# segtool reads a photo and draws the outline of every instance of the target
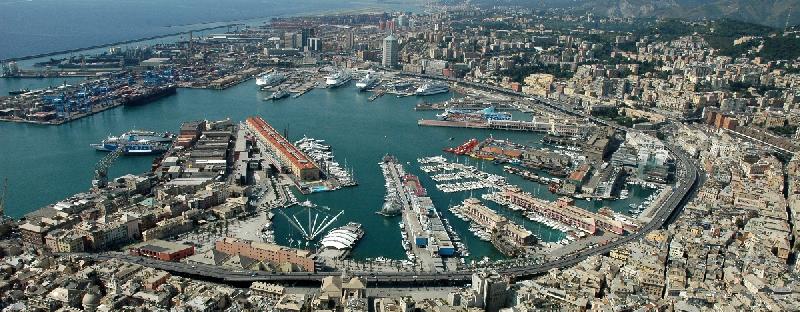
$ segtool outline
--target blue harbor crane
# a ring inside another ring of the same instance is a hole
[[[53,107],[56,113],[59,118],[67,118],[71,112],[71,108],[66,98],[65,94],[62,93],[58,95],[43,95],[42,99],[46,105]]]

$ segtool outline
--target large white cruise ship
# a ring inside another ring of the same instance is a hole
[[[445,93],[449,91],[449,86],[445,83],[433,82],[431,83],[427,83],[421,86],[416,90],[415,94],[421,96],[428,95],[432,95],[441,93]]]
[[[361,91],[362,91],[373,86],[377,83],[378,79],[379,78],[371,73],[368,73],[366,76],[361,79],[356,83],[356,87]]]
[[[274,72],[269,74],[263,74],[256,77],[256,84],[260,87],[273,86],[285,80],[285,76],[282,73]]]
[[[334,74],[330,76],[328,76],[326,80],[326,84],[327,86],[332,88],[334,87],[338,87],[348,82],[352,79],[352,77],[349,72],[343,71],[339,71]]]

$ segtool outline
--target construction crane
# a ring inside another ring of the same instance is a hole
[[[95,167],[94,178],[92,182],[94,188],[99,189],[105,188],[108,183],[108,171],[110,167],[113,163],[123,152],[123,146],[117,146],[117,148],[112,151],[104,157],[97,163]]]

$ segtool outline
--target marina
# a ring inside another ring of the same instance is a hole
[[[120,107],[70,125],[70,132],[48,127],[38,128],[22,124],[0,123],[0,132],[22,134],[0,137],[1,144],[22,144],[17,140],[23,137],[40,141],[54,150],[60,151],[58,155],[43,150],[26,152],[24,157],[13,156],[22,150],[9,150],[14,161],[0,164],[4,172],[16,172],[12,167],[34,168],[25,175],[13,177],[10,187],[21,192],[11,192],[7,212],[17,217],[46,203],[56,201],[69,194],[84,190],[91,180],[91,167],[104,155],[86,147],[98,141],[98,133],[123,133],[133,129],[148,129],[160,132],[177,131],[174,120],[227,118],[242,120],[253,114],[261,115],[280,131],[286,130],[292,142],[302,139],[303,134],[324,139],[335,151],[336,158],[346,157],[348,170],[358,173],[358,187],[308,195],[299,194],[291,184],[279,183],[278,191],[283,208],[292,211],[302,208],[299,204],[310,198],[317,205],[347,210],[347,218],[332,226],[341,226],[356,219],[370,235],[366,235],[350,254],[355,259],[386,257],[393,259],[408,259],[398,234],[398,217],[388,218],[374,214],[385,202],[386,189],[384,176],[375,166],[388,151],[399,159],[413,160],[441,153],[442,148],[488,133],[455,129],[417,127],[415,121],[420,118],[436,118],[435,112],[414,111],[413,107],[423,99],[414,97],[381,97],[369,103],[367,94],[352,86],[329,89],[312,89],[300,98],[287,98],[281,101],[287,105],[265,105],[261,100],[265,95],[253,84],[248,83],[235,86],[223,92],[199,89],[183,89],[175,96],[163,98],[144,106]],[[471,259],[504,257],[491,244],[480,240],[470,234],[468,225],[456,218],[447,224],[462,238],[453,245]],[[148,171],[152,165],[150,157],[122,157],[110,169],[110,176]],[[447,208],[449,201],[461,202],[470,192],[445,193],[431,186],[427,193],[437,206]],[[294,231],[286,222],[272,222],[272,237],[278,244],[289,244],[287,234]],[[503,137],[535,146],[541,137],[537,134],[532,138],[520,132],[509,132]],[[615,211],[625,211],[642,196],[638,191],[632,191],[628,200],[613,205]],[[45,193],[37,192],[36,180],[53,179],[52,172],[58,172],[56,183]],[[544,241],[561,236],[550,229],[532,226],[534,233]],[[432,186],[438,184],[415,166],[405,166],[408,172],[419,175],[422,182]],[[486,162],[483,171],[503,176],[502,168]],[[432,101],[449,99],[450,93],[424,97]],[[599,202],[577,202],[587,207],[601,207]],[[54,164],[66,161],[75,165],[55,168]],[[525,181],[509,175],[516,185]],[[321,115],[309,120],[309,111]],[[439,212],[454,219],[448,209]],[[292,82],[292,74],[283,84]],[[468,157],[459,157],[462,164]],[[376,246],[395,246],[388,249]],[[326,122],[308,122],[321,119]],[[395,148],[408,145],[412,148]]]
[[[458,235],[443,215],[437,211],[425,188],[421,184],[418,177],[407,173],[394,157],[386,155],[381,162],[384,172],[387,190],[386,201],[393,205],[398,205],[403,219],[399,224],[402,240],[402,244],[407,256],[410,261],[419,263],[424,270],[439,271],[452,270],[456,268],[459,262],[453,260],[454,256],[463,255],[463,245]],[[397,214],[390,211],[385,211],[385,206],[381,210],[382,214],[387,215]]]
[[[613,17],[583,4],[497,3],[490,1],[232,3],[207,2],[189,6],[177,2],[62,5],[37,1],[13,1],[1,12],[11,31],[0,32],[13,43],[0,63],[0,120],[0,146],[7,147],[0,168],[0,245],[5,261],[0,305],[11,310],[225,310],[403,312],[576,310],[738,310],[800,310],[800,294],[792,293],[796,213],[800,160],[790,152],[800,150],[796,100],[791,87],[795,55],[771,44],[792,37],[790,24],[757,26],[727,11],[693,21],[681,18]],[[18,56],[72,48],[86,45],[91,50],[31,59]],[[736,50],[714,29],[732,29]],[[97,48],[104,41],[121,41],[122,45]],[[149,19],[143,27],[128,19]],[[652,35],[669,28],[671,36]],[[232,23],[227,29],[208,28]]]
[[[325,178],[336,180],[331,184],[325,184],[326,188],[317,187],[312,189],[312,191],[329,191],[336,190],[342,187],[349,187],[358,185],[354,177],[352,170],[347,168],[346,162],[342,165],[334,159],[330,146],[325,144],[325,140],[304,137],[293,144],[301,151],[305,153],[318,165]]]
[[[531,250],[530,249],[538,240],[530,231],[495,212],[486,206],[482,205],[480,200],[475,198],[468,198],[460,205],[450,207],[450,211],[459,218],[470,223],[470,231],[481,240],[490,242],[499,250],[508,256],[520,256],[528,254]]]
[[[554,218],[550,218],[543,214],[538,213],[534,211],[530,211],[520,206],[514,204],[509,201],[507,197],[500,192],[494,192],[481,195],[484,200],[490,201],[508,209],[513,213],[520,215],[525,219],[542,225],[553,230],[565,234],[562,239],[555,241],[544,237],[540,238],[539,245],[549,250],[562,247],[578,239],[586,237],[587,234],[569,225]]]
[[[377,213],[384,216],[388,217],[400,215],[403,209],[404,193],[402,193],[403,185],[397,182],[402,181],[397,177],[403,177],[405,173],[402,165],[397,162],[396,158],[387,154],[379,164],[380,167],[385,180],[386,194],[384,197],[384,203],[381,208]]]
[[[429,173],[435,173],[430,178],[437,182],[446,182],[436,184],[436,188],[446,193],[461,192],[491,188],[500,188],[506,185],[505,178],[502,176],[485,172],[480,170],[474,166],[457,163],[450,163],[442,156],[419,158],[418,162],[423,165],[420,169],[424,172]]]

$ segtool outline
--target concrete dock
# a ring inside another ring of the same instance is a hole
[[[572,123],[561,120],[535,121],[503,120],[467,121],[433,120],[419,119],[417,125],[424,126],[453,127],[464,128],[489,129],[500,130],[519,131],[540,132],[570,134],[570,135],[583,132],[589,129],[592,125],[577,123]]]
[[[430,198],[418,196],[418,191],[407,185],[404,179],[405,173],[400,164],[391,162],[389,166],[389,183],[396,187],[402,207],[402,219],[405,226],[401,231],[404,231],[410,246],[410,250],[416,258],[417,267],[422,271],[432,271],[430,272],[456,270],[458,265],[457,259],[453,257],[441,257],[436,252],[429,249],[428,245],[424,246],[418,245],[415,241],[416,237],[426,232],[419,215],[416,209],[420,209],[420,203]],[[435,239],[432,237],[428,237],[429,241]]]

